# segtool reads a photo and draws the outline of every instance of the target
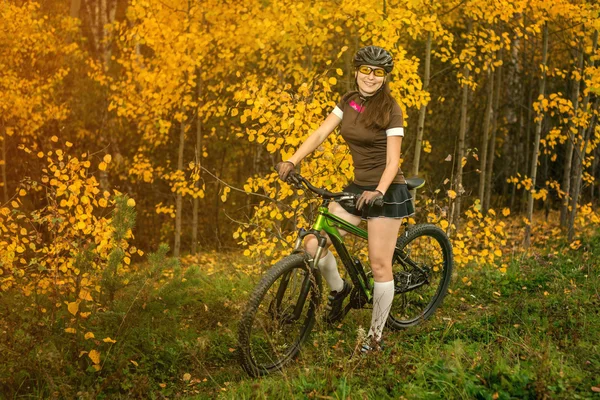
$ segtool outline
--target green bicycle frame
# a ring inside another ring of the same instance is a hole
[[[301,232],[296,245],[296,249],[298,249],[304,236],[311,234],[315,235],[319,241],[319,245],[313,261],[314,268],[318,268],[318,262],[321,254],[326,245],[326,237],[320,233],[325,232],[333,244],[351,279],[355,286],[366,298],[368,302],[372,302],[372,295],[373,279],[367,276],[358,258],[353,258],[344,244],[344,239],[340,232],[342,230],[366,240],[368,239],[367,231],[356,226],[329,212],[326,201],[318,208],[318,215],[310,230]]]

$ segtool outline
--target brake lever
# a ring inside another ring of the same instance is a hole
[[[297,189],[302,189],[303,187],[302,181],[298,178],[297,174],[292,172],[292,173],[289,174],[286,181],[290,184],[294,185]]]

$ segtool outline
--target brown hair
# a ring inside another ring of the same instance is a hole
[[[343,96],[343,101],[345,102],[356,95],[360,96],[365,106],[364,112],[361,114],[365,127],[369,129],[375,129],[379,130],[384,129],[389,125],[390,118],[396,101],[391,94],[391,92],[388,81],[386,79],[380,91],[373,96],[365,98],[361,96],[359,91],[352,91]]]

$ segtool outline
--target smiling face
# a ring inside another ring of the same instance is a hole
[[[379,77],[375,75],[375,70],[384,70],[378,67],[366,65],[358,69],[355,74],[358,85],[359,91],[362,95],[367,97],[372,95],[376,93],[381,87],[385,81],[385,76]],[[360,69],[366,70],[364,67],[369,67],[371,70],[369,74],[360,71]]]

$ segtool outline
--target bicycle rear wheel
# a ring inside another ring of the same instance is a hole
[[[451,278],[453,266],[452,246],[445,232],[438,227],[430,224],[421,224],[408,229],[406,233],[398,238],[393,263],[393,272],[395,284],[395,295],[387,322],[387,326],[392,329],[403,329],[417,324],[431,316],[442,302],[446,294]]]
[[[298,253],[286,257],[273,266],[262,278],[252,294],[241,319],[238,335],[241,365],[250,376],[260,376],[279,370],[297,355],[310,333],[315,321],[315,313],[320,301],[321,278],[319,273],[312,270],[306,254]]]

